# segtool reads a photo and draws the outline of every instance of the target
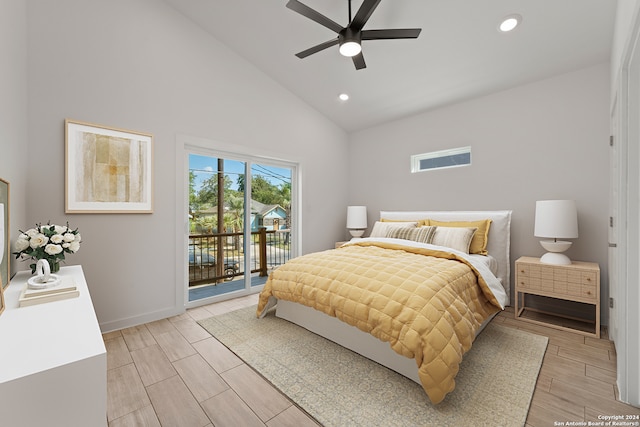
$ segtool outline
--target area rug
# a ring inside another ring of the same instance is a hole
[[[206,319],[199,322],[206,330],[320,423],[328,427],[351,426],[523,426],[547,345],[548,338],[490,323],[477,338],[472,348],[465,356],[456,379],[456,389],[437,405],[432,404],[420,385],[376,363],[287,321],[276,317],[273,309],[262,319],[256,319],[254,306]]]

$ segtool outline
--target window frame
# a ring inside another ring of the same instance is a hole
[[[466,147],[461,147],[436,151],[413,155],[411,155],[411,173],[425,172],[430,171],[470,166],[472,163],[472,157],[471,146],[464,146]],[[425,160],[438,159],[442,159],[455,156],[463,155],[468,154],[469,159],[468,163],[450,164],[448,165],[423,168],[421,162]]]
[[[301,219],[300,215],[301,191],[300,187],[301,179],[300,162],[293,159],[278,158],[262,153],[255,153],[247,147],[219,142],[185,135],[177,135],[176,156],[178,160],[176,170],[176,193],[177,197],[176,213],[176,298],[186,309],[244,295],[248,295],[261,291],[263,286],[255,286],[239,291],[199,300],[189,301],[188,294],[188,270],[185,265],[184,261],[187,257],[187,247],[189,231],[188,213],[189,193],[189,154],[196,154],[244,162],[246,167],[245,172],[246,179],[245,184],[245,206],[249,201],[251,190],[250,173],[246,173],[250,170],[252,164],[259,164],[287,168],[291,168],[291,219],[292,223],[291,242],[291,258],[299,256],[301,249]],[[249,222],[245,221],[245,227],[250,228]]]

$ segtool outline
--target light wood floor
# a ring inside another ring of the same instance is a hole
[[[108,358],[108,419],[110,427],[133,426],[219,427],[232,426],[317,426],[316,423],[199,326],[197,320],[255,304],[258,296],[254,295],[189,310],[182,315],[103,335]],[[583,421],[598,421],[598,415],[623,415],[640,414],[640,409],[616,401],[616,379],[615,349],[610,341],[557,330],[514,319],[512,310],[507,310],[492,320],[508,327],[518,328],[549,337],[549,343],[529,412],[526,425],[531,427],[554,426],[554,422]]]

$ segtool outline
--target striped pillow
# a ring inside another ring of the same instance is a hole
[[[399,228],[404,228],[415,229],[417,222],[386,222],[376,221],[370,234],[370,237],[387,237],[388,232],[394,229]]]
[[[386,237],[391,238],[395,238],[415,241],[423,243],[431,243],[432,238],[437,227],[433,226],[424,226],[426,227],[408,228],[393,228],[388,231]]]
[[[470,244],[469,253],[487,255],[487,248],[490,226],[492,222],[492,219],[487,219],[475,221],[441,221],[430,219],[426,220],[426,225],[445,227],[457,227],[470,228],[477,227],[477,230]]]
[[[437,226],[431,242],[433,244],[454,249],[468,254],[471,242],[478,227],[469,228],[459,227],[445,227]]]

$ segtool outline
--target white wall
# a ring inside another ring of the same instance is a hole
[[[0,178],[9,182],[10,199],[9,208],[9,237],[14,242],[17,235],[17,219],[24,218],[26,214],[27,204],[27,186],[29,155],[27,141],[27,8],[25,0],[0,0],[0,59],[0,136]],[[10,260],[10,273],[13,274],[21,266],[16,264],[11,254],[5,254]]]
[[[28,166],[29,161],[27,139],[27,58],[26,54],[27,34],[27,25],[26,2],[22,0],[0,0],[0,59],[0,114],[0,177],[9,182],[10,186],[10,238],[14,241],[18,233],[16,228],[20,218],[25,218],[27,202],[27,179],[29,172]],[[11,273],[15,272],[16,268],[22,267],[12,262]],[[13,259],[8,253],[4,255]]]
[[[347,163],[346,133],[187,20],[164,2],[155,0],[30,0],[28,4],[29,151],[34,155],[29,161],[28,214],[14,218],[14,224],[25,226],[41,221],[66,222],[80,228],[83,238],[82,250],[68,257],[69,264],[82,264],[89,284],[99,321],[105,331],[175,314],[182,309],[182,301],[176,301],[176,267],[182,260],[175,259],[176,197],[176,164],[175,147],[177,135],[188,135],[273,153],[278,157],[289,156],[300,162],[303,173],[303,207],[302,252],[310,252],[331,247],[342,235],[347,194],[345,186]],[[152,133],[155,145],[155,212],[150,215],[64,215],[64,122],[66,118]]]
[[[382,210],[483,210],[513,209],[511,262],[524,255],[540,257],[544,252],[533,234],[535,201],[546,199],[575,199],[579,213],[579,238],[567,253],[572,259],[598,262],[601,269],[603,301],[607,300],[607,262],[609,98],[609,64],[603,64],[410,117],[353,134],[350,143],[349,204],[367,204],[371,224]],[[462,146],[472,146],[472,166],[410,174],[410,155]]]

